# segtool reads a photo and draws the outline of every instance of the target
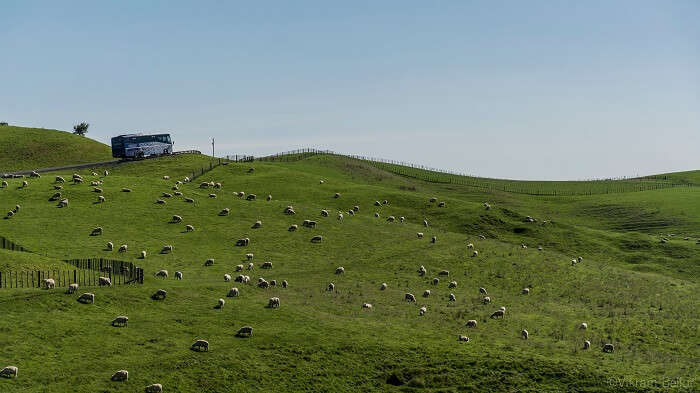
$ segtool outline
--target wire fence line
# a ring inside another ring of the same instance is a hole
[[[121,261],[98,258],[85,258],[81,259],[64,260],[68,264],[74,265],[75,269],[62,269],[58,268],[46,269],[23,269],[0,271],[0,289],[25,288],[46,288],[46,279],[53,279],[55,287],[67,287],[72,284],[77,284],[81,286],[104,286],[105,282],[102,278],[109,278],[109,286],[133,284],[143,284],[144,270],[130,262]]]

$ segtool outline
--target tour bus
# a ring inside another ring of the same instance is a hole
[[[127,159],[140,159],[152,156],[156,156],[172,154],[173,150],[173,143],[169,134],[155,134],[151,135],[135,134],[125,134],[111,138],[112,153],[113,157]]]

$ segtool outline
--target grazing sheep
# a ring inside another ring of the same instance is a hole
[[[148,253],[144,250],[142,250],[140,255],[140,259],[145,259],[147,254]]]
[[[266,269],[270,269],[274,266],[273,265],[271,261],[265,261],[261,266],[261,268]]]
[[[68,207],[69,203],[69,200],[67,199],[63,199],[58,203],[58,207],[62,208],[67,207]]]
[[[572,259],[571,262],[571,266],[573,266],[577,264],[577,260],[576,259]]]
[[[187,203],[193,203],[195,202],[194,199],[186,197],[185,196],[184,201]]]
[[[298,229],[298,225],[296,224],[291,225],[288,229],[288,231],[293,232],[291,231],[296,231]]]
[[[327,288],[327,291],[331,291],[331,292],[335,290],[335,286],[334,283],[330,283]]]
[[[268,304],[268,308],[276,308],[280,307],[280,299],[277,297],[273,297],[269,299]]]
[[[337,219],[340,221],[342,221],[344,217],[343,218],[343,214],[339,212],[337,216]]]
[[[529,338],[529,333],[526,329],[522,329],[521,334],[522,338],[526,340]]]
[[[491,205],[490,204],[485,202],[486,203],[483,203],[484,208],[485,206],[485,210],[489,210],[491,209]]]
[[[213,258],[210,258],[205,260],[204,266],[213,266],[213,265],[215,261]]]
[[[455,288],[457,287],[457,283],[456,281],[452,281],[448,284],[448,288]]]
[[[472,254],[472,257],[477,257],[478,255],[478,251],[476,250],[474,250]]]
[[[243,265],[241,264],[237,265],[236,264],[235,271],[238,272],[243,271]]]
[[[487,296],[483,298],[483,303],[485,304],[489,304],[491,302],[491,298],[488,296]]]
[[[431,293],[432,292],[428,289],[424,291],[422,295],[425,298],[429,297]]]
[[[122,253],[127,251],[128,247],[126,244],[124,244],[119,247],[118,252]]]
[[[452,293],[450,293],[448,299],[450,301],[454,301],[452,302],[456,301],[456,296]]]
[[[100,277],[99,276],[98,281],[99,286],[112,286],[112,283],[110,278],[108,277]]]
[[[262,222],[261,221],[257,221],[252,225],[252,229],[257,229],[261,227],[262,226]]]
[[[218,182],[216,182],[213,187],[216,189],[220,189],[222,188],[222,184]]]
[[[152,299],[155,300],[162,300],[166,298],[167,293],[168,292],[162,289],[158,289],[152,296]]]
[[[266,202],[267,200],[268,202],[272,200],[272,196],[270,195],[269,194],[266,198]]]
[[[490,318],[497,318],[499,317],[504,318],[505,312],[504,310],[497,310],[491,314]]]
[[[94,193],[103,193],[103,190],[102,189],[98,187],[94,187],[93,190]]]
[[[49,289],[54,289],[55,287],[55,280],[51,278],[47,278],[49,279],[45,279],[43,283],[44,283],[44,288],[48,290]]]
[[[66,292],[68,294],[72,294],[76,292],[79,287],[80,286],[76,283],[73,283],[69,285]]]
[[[469,337],[463,335],[459,335],[458,337],[458,341],[463,342],[468,342],[470,341]]]
[[[21,188],[25,188],[28,187],[28,183],[27,181],[23,181],[21,187]]]
[[[449,271],[447,270],[441,270],[438,274],[438,275],[445,276],[449,276]]]
[[[335,193],[333,197],[334,198],[340,198],[341,194],[339,193]]]
[[[380,287],[380,291],[381,289],[382,291],[387,289],[387,287],[388,287],[386,283],[382,283]]]
[[[344,267],[340,266],[342,267],[338,267],[335,271],[335,274],[343,274],[345,271]]]
[[[324,209],[325,210],[321,210],[321,214],[323,217],[327,217],[329,216],[329,212],[328,211]]]
[[[604,345],[602,350],[603,352],[612,353],[614,350],[614,345],[610,343],[608,343]]]
[[[379,201],[375,201],[374,204],[374,206],[381,206],[381,203]]]
[[[318,243],[322,242],[323,239],[321,235],[317,235],[313,237],[312,236],[311,242],[314,243]]]
[[[148,393],[162,393],[163,389],[161,384],[152,384],[145,387],[145,392]]]
[[[427,272],[426,268],[425,268],[422,264],[418,270],[419,276],[424,276]]]
[[[446,205],[446,203],[444,202],[440,202],[438,205],[439,208],[445,207]]]
[[[399,219],[402,224],[405,220],[405,217],[401,216]]]
[[[433,236],[431,240],[432,243],[436,243],[437,237],[435,236]]]
[[[128,371],[126,370],[119,370],[112,375],[111,380],[114,381],[120,381],[118,382],[127,381],[128,379]]]
[[[227,297],[235,297],[239,296],[239,291],[237,287],[234,287],[230,289],[227,295]]]
[[[422,316],[427,312],[427,308],[428,307],[424,306],[419,309],[419,315]]]
[[[438,285],[440,280],[438,279],[440,278],[435,278],[432,280],[432,284],[434,285]]]
[[[588,328],[588,324],[586,322],[582,322],[579,327],[579,328],[584,330]]]
[[[242,275],[238,275],[234,280],[234,282],[239,282],[243,283],[244,281],[244,277],[246,276]]]
[[[252,336],[252,334],[253,328],[249,326],[243,326],[237,331],[236,336],[241,337],[248,337]]]
[[[65,179],[64,178],[60,176],[56,176],[55,178],[55,182],[58,183],[65,183]]]
[[[228,208],[224,208],[217,214],[220,216],[225,216],[229,215],[230,211],[230,209]]]
[[[175,223],[178,223],[182,221],[183,220],[181,216],[177,215],[173,215],[171,221]]]
[[[248,262],[247,270],[252,270],[254,269],[254,265],[251,261],[249,264]]]
[[[2,189],[3,188],[7,188],[8,186],[8,185],[7,181],[5,181],[3,180],[1,184]]]
[[[479,236],[478,234],[478,237],[485,240],[487,238],[485,236],[480,234]]]
[[[168,193],[164,193],[166,192],[162,193],[162,197],[167,198],[171,198],[172,196],[172,194]]]
[[[426,227],[428,227],[429,224],[428,223],[427,219],[424,219],[423,221],[423,225]]]
[[[352,216],[356,215],[354,214],[356,213],[352,210],[348,210],[348,214]]]
[[[106,246],[109,251],[112,251],[114,247],[114,244],[112,242],[108,242]]]
[[[393,222],[395,221],[395,217],[393,216],[389,216],[386,221],[389,222]]]
[[[182,280],[183,276],[183,273],[179,271],[176,271],[175,274],[175,279],[180,280]]]
[[[577,259],[578,263],[581,263],[583,259],[582,256],[579,256]]]
[[[210,198],[217,198],[217,195],[213,193],[211,193],[207,196]]]
[[[469,243],[468,245],[467,243],[467,248],[469,249],[473,249],[474,247],[475,246],[471,243]]]
[[[303,225],[310,228],[315,228],[317,224],[317,222],[312,220],[304,220],[304,221]]]
[[[248,238],[241,238],[243,239],[238,239],[236,242],[236,246],[248,246],[250,241],[250,239]]]
[[[261,278],[258,283],[257,286],[264,289],[269,288],[270,284],[270,283],[265,280]]]
[[[282,288],[286,288],[288,287],[288,283],[287,280],[283,280],[281,283]]]
[[[120,191],[125,192],[129,192],[133,191],[129,188],[122,188],[122,190]]]
[[[421,232],[417,232],[417,237],[419,238],[423,238],[424,236],[425,235]]]
[[[94,304],[95,299],[95,295],[92,293],[82,293],[77,299],[77,301],[86,304]]]
[[[103,228],[101,227],[95,227],[92,231],[90,235],[91,236],[95,236],[104,234],[103,233]]]
[[[538,246],[538,251],[543,251],[543,247],[542,246]]]
[[[466,323],[466,327],[472,328],[476,328],[478,323],[477,322],[476,320],[468,320]]]
[[[105,201],[105,197],[100,195],[99,197],[98,195],[98,202],[100,203],[104,203]]]
[[[193,232],[195,229],[193,225],[188,224],[188,225],[185,226],[186,233],[187,232]]]
[[[416,302],[416,299],[414,295],[410,293],[406,293],[405,296],[405,300],[408,301],[412,302]]]
[[[83,179],[80,177],[76,177],[78,178],[73,178],[73,182],[76,184],[78,184],[83,183]]]
[[[9,211],[6,216],[6,218],[10,218],[14,216],[15,215],[14,211]]]
[[[14,366],[7,366],[0,370],[0,376],[2,376],[8,378],[17,378],[18,374],[18,367]]]
[[[383,204],[385,205],[388,204],[388,200],[383,200],[382,203]]]
[[[114,327],[120,326],[124,326],[124,327],[128,326],[128,322],[129,318],[126,316],[117,316],[112,322],[112,326],[116,326]]]
[[[505,312],[506,311],[506,307],[502,306],[498,309]]]
[[[62,194],[60,193],[62,192],[55,192],[49,199],[49,201],[55,201],[59,199],[61,199]]]
[[[221,298],[219,299],[218,300],[217,305],[214,307],[217,309],[221,309],[223,308],[225,304],[225,300]]]
[[[435,203],[437,200],[437,198],[435,197],[431,197],[429,200],[430,203]]]
[[[164,245],[161,251],[161,254],[170,253],[173,251],[173,246],[171,245]]]
[[[363,303],[362,308],[363,309],[373,310],[371,309],[373,308],[372,304],[368,303]]]
[[[104,176],[108,176],[109,174],[108,170],[104,170]]]
[[[201,182],[199,186],[199,188],[200,188],[204,189],[209,187],[210,186],[209,182]]]
[[[524,296],[525,295],[529,294],[530,291],[529,288],[523,288],[521,292]]]
[[[380,218],[380,214],[377,212],[375,212],[374,215],[375,218]]]
[[[209,345],[208,341],[204,340],[197,340],[191,345],[191,349],[197,351],[204,351],[208,352],[209,350]]]
[[[246,200],[250,201],[255,200],[256,200],[256,194],[249,194],[246,198]]]
[[[585,340],[584,342],[584,346],[583,349],[586,350],[590,349],[591,344],[589,340]]]
[[[168,278],[169,274],[167,270],[163,269],[164,270],[159,270],[159,271],[155,273],[155,277],[164,278]]]
[[[235,192],[233,193],[239,197],[243,197],[245,196],[245,192],[242,191],[237,193]]]
[[[488,295],[488,294],[485,288],[481,287],[479,289],[480,294],[487,295]]]

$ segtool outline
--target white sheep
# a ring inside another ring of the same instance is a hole
[[[529,337],[529,333],[526,329],[522,329],[521,334],[522,338],[527,340]]]
[[[380,287],[380,291],[381,289],[382,291],[387,289],[387,287],[388,287],[386,283],[382,283]]]
[[[18,367],[14,366],[7,366],[0,370],[0,376],[6,377],[9,378],[17,378],[18,376]]]
[[[419,310],[419,315],[422,316],[427,312],[427,308],[426,306],[422,306]]]
[[[523,288],[521,292],[524,296],[525,295],[529,294],[530,290],[529,288]]]
[[[339,193],[335,193],[333,197],[336,198],[340,198],[341,194]]]
[[[184,201],[188,203],[193,203],[195,202],[194,199],[187,197],[186,198],[185,196]]]
[[[478,252],[477,250],[474,250],[472,254],[472,257],[477,257],[479,253]]]
[[[335,286],[334,283],[330,283],[327,288],[327,291],[331,291],[331,292],[335,290]]]
[[[473,249],[474,247],[475,246],[471,243],[469,243],[468,245],[467,243],[467,248],[469,249]]]
[[[343,214],[339,212],[337,216],[337,219],[340,221],[342,221],[344,217],[343,218]]]
[[[3,188],[7,188],[8,186],[8,185],[7,181],[5,181],[3,180],[1,184],[2,189]]]
[[[504,318],[505,314],[505,312],[506,311],[498,309],[500,310],[497,310],[491,314],[490,318],[497,318],[499,317]]]
[[[103,228],[101,227],[94,227],[90,235],[91,236],[95,236],[102,235],[103,233]]]
[[[456,295],[455,297],[454,293],[450,293],[448,299],[448,300],[453,302],[456,301]]]
[[[227,282],[231,280],[231,275],[229,274],[224,274],[224,281]]]
[[[98,202],[100,203],[104,203],[105,201],[105,197],[101,195],[99,196],[98,197]]]
[[[266,198],[266,202],[267,200],[268,202],[272,200],[272,196],[270,195],[269,194]]]
[[[124,244],[119,247],[118,252],[122,253],[127,251],[128,247],[126,244]]]
[[[317,235],[312,237],[311,242],[319,243],[322,242],[323,238],[321,235]]]
[[[368,303],[363,303],[362,308],[365,309],[372,310],[373,307],[372,304]]]
[[[110,278],[108,277],[100,277],[99,276],[98,281],[99,286],[112,286],[112,283]]]
[[[207,196],[210,198],[217,198],[217,195],[213,193],[211,193]]]
[[[323,217],[327,217],[329,216],[329,212],[328,211],[324,209],[325,210],[321,210],[321,214]]]
[[[122,188],[121,191],[124,192],[130,193],[132,190],[129,188]]]
[[[268,300],[268,308],[276,308],[280,307],[280,299],[277,297],[273,297]]]
[[[262,226],[262,222],[259,220],[257,221],[252,225],[252,229],[257,229],[261,227]]]
[[[457,283],[456,281],[452,281],[448,284],[448,288],[455,288],[457,287]]]
[[[237,331],[236,336],[239,337],[248,337],[252,336],[252,334],[253,328],[249,326],[243,326]]]
[[[419,276],[424,276],[427,272],[426,268],[425,268],[422,264],[418,270]]]
[[[438,279],[440,278],[435,278],[432,280],[432,284],[434,285],[438,285],[440,280]]]
[[[65,181],[65,179],[64,178],[60,176],[56,176],[55,178],[55,182],[58,183],[64,183]]]
[[[431,242],[434,243],[436,243],[437,239],[437,238],[436,236],[432,236]]]
[[[166,204],[166,201],[162,199],[158,199],[157,201],[156,199],[156,204]]]
[[[78,297],[77,301],[82,303],[89,304],[94,304],[95,299],[95,295],[92,293],[83,293]]]
[[[423,220],[423,224],[426,228],[427,227],[429,226],[427,219],[425,219]]]
[[[377,212],[375,212],[374,215],[375,218],[380,218],[380,214]]]
[[[112,251],[114,247],[114,244],[112,242],[108,242],[106,246],[109,251]]]
[[[224,208],[217,214],[220,216],[224,216],[229,215],[230,211],[230,208]]]
[[[419,238],[423,238],[424,236],[425,235],[421,232],[417,232],[417,237]]]
[[[579,328],[584,330],[588,328],[588,324],[586,322],[582,322],[579,327]]]
[[[389,222],[393,222],[395,221],[395,217],[393,216],[389,216],[386,221]]]
[[[181,216],[177,215],[173,215],[171,221],[175,223],[178,223],[182,221],[183,220]]]
[[[140,259],[145,259],[147,255],[147,252],[144,250],[142,250],[140,255]]]
[[[128,371],[126,370],[119,370],[112,375],[111,380],[114,381],[127,381],[128,379]]]
[[[108,176],[109,174],[108,170],[104,170],[104,176]]]
[[[256,200],[257,197],[256,194],[249,194],[246,198],[246,200],[250,201],[255,200]]]
[[[243,271],[243,267],[244,268],[242,264],[238,264],[240,265],[236,265],[235,270],[237,272]]]
[[[585,350],[590,349],[591,344],[589,340],[585,340],[584,343],[584,347],[583,349]]]
[[[167,270],[163,269],[155,273],[155,277],[164,278],[168,278],[169,274]]]
[[[235,297],[239,296],[239,289],[236,287],[234,287],[230,289],[227,295],[227,297]]]
[[[117,316],[112,322],[112,326],[124,326],[124,327],[128,326],[128,322],[129,318],[126,316]]]
[[[173,246],[171,245],[164,245],[161,250],[161,254],[171,253],[173,250]]]
[[[296,231],[298,229],[298,225],[296,224],[291,225],[288,229],[288,231],[293,232],[291,231]]]
[[[213,266],[215,261],[213,258],[210,258],[205,260],[204,266]]]
[[[478,323],[476,320],[468,320],[466,323],[466,327],[472,328],[476,328]]]
[[[335,271],[335,274],[343,274],[345,271],[344,267],[340,266],[342,267],[338,267]]]
[[[288,283],[287,280],[283,280],[281,283],[282,288],[286,288],[288,287]]]
[[[58,205],[58,207],[63,208],[68,207],[69,203],[69,201],[66,197],[66,199],[61,200]]]
[[[429,289],[428,289],[424,290],[424,291],[422,296],[426,298],[430,296],[431,292]]]
[[[460,337],[457,339],[461,342],[468,342],[470,341],[469,337],[462,335],[457,336]]]
[[[45,289],[54,289],[55,287],[55,280],[52,278],[48,278],[44,280],[44,285]]]
[[[158,289],[151,297],[154,300],[161,300],[165,299],[167,295],[167,291],[162,289]]]
[[[180,280],[182,280],[183,276],[183,273],[179,271],[176,271],[175,274],[175,279]]]
[[[491,302],[491,298],[488,296],[487,296],[483,298],[483,303],[486,304],[490,303]]]
[[[487,290],[485,288],[481,287],[479,289],[480,294],[487,295],[488,295]]]
[[[196,340],[191,346],[192,351],[193,350],[200,351],[209,351],[209,345],[208,341],[204,340]]]
[[[76,292],[78,290],[79,286],[77,283],[73,283],[69,285],[66,292],[68,294],[72,294]]]
[[[414,295],[410,293],[406,293],[405,296],[405,300],[408,301],[412,302],[416,302],[416,299]]]
[[[186,232],[191,232],[195,230],[194,226],[189,224],[185,226],[185,228]]]
[[[614,350],[614,345],[610,343],[605,343],[607,344],[604,344],[602,351],[603,349],[603,353],[604,352],[612,353]]]
[[[221,298],[219,298],[217,304],[215,308],[220,309],[222,309],[223,308],[225,304],[225,300]]]
[[[162,385],[155,383],[157,384],[153,384],[146,386],[145,391],[147,393],[162,393],[163,389]]]

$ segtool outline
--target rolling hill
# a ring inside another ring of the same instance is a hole
[[[63,209],[47,199],[54,191],[54,174],[69,178],[69,173],[47,174],[21,189],[16,179],[0,190],[0,212],[21,204],[19,214],[0,221],[0,234],[43,256],[39,264],[70,258],[101,257],[132,261],[146,270],[144,284],[82,289],[96,294],[96,304],[84,305],[62,290],[0,289],[0,361],[20,367],[19,379],[0,379],[0,392],[141,392],[147,384],[162,383],[167,392],[301,391],[374,392],[536,391],[541,392],[665,391],[664,381],[674,381],[687,391],[698,390],[700,257],[700,188],[674,187],[624,193],[565,196],[529,195],[461,184],[425,181],[342,156],[319,155],[289,162],[232,163],[215,167],[192,181],[177,186],[182,196],[174,195],[173,185],[209,161],[205,156],[177,156],[119,165],[107,176],[93,177],[90,170],[79,171],[86,180],[83,184],[64,183],[61,194],[71,202]],[[224,274],[238,275],[236,265],[247,265],[246,253],[254,253],[250,284],[224,281]],[[210,352],[194,352],[188,348],[197,339],[209,340]],[[116,315],[130,316],[128,328],[114,328],[109,324]],[[263,289],[255,285],[259,277],[290,284]],[[129,369],[128,382],[110,382],[113,371]],[[128,244],[128,252],[106,251],[105,243]],[[100,181],[105,203],[99,203],[90,181]],[[242,325],[254,327],[250,339],[234,336]],[[0,265],[31,265],[25,255]],[[507,307],[505,319],[491,319],[490,315],[501,306]],[[167,290],[166,300],[156,301],[150,297],[158,288]],[[266,308],[269,297],[280,297],[281,308]],[[221,188],[199,188],[202,181],[221,182]],[[168,280],[153,277],[160,268],[171,272]],[[606,342],[616,345],[613,354],[600,351]],[[226,297],[231,286],[241,289],[239,297]],[[103,236],[88,236],[97,225],[104,229]],[[240,238],[250,238],[248,247],[234,245]],[[417,303],[404,301],[406,292],[416,295]],[[304,219],[318,222],[315,228],[301,226]],[[481,287],[487,290],[492,303],[485,305]],[[173,245],[173,253],[159,253],[164,245]],[[227,301],[222,309],[213,308],[220,297]],[[471,318],[478,322],[476,329],[464,326]],[[182,271],[184,280],[173,280],[174,271]],[[272,270],[260,267],[265,260],[273,263]],[[470,342],[458,342],[458,335],[468,335]],[[324,238],[319,244],[309,241],[318,234]],[[521,329],[528,329],[529,339],[521,339]],[[172,215],[181,215],[183,223],[172,222]],[[584,351],[583,340],[590,340],[592,348]],[[421,265],[428,270],[424,277],[417,273]],[[296,215],[283,213],[291,204]],[[237,196],[255,194],[255,201]],[[580,255],[582,263],[570,263]]]

